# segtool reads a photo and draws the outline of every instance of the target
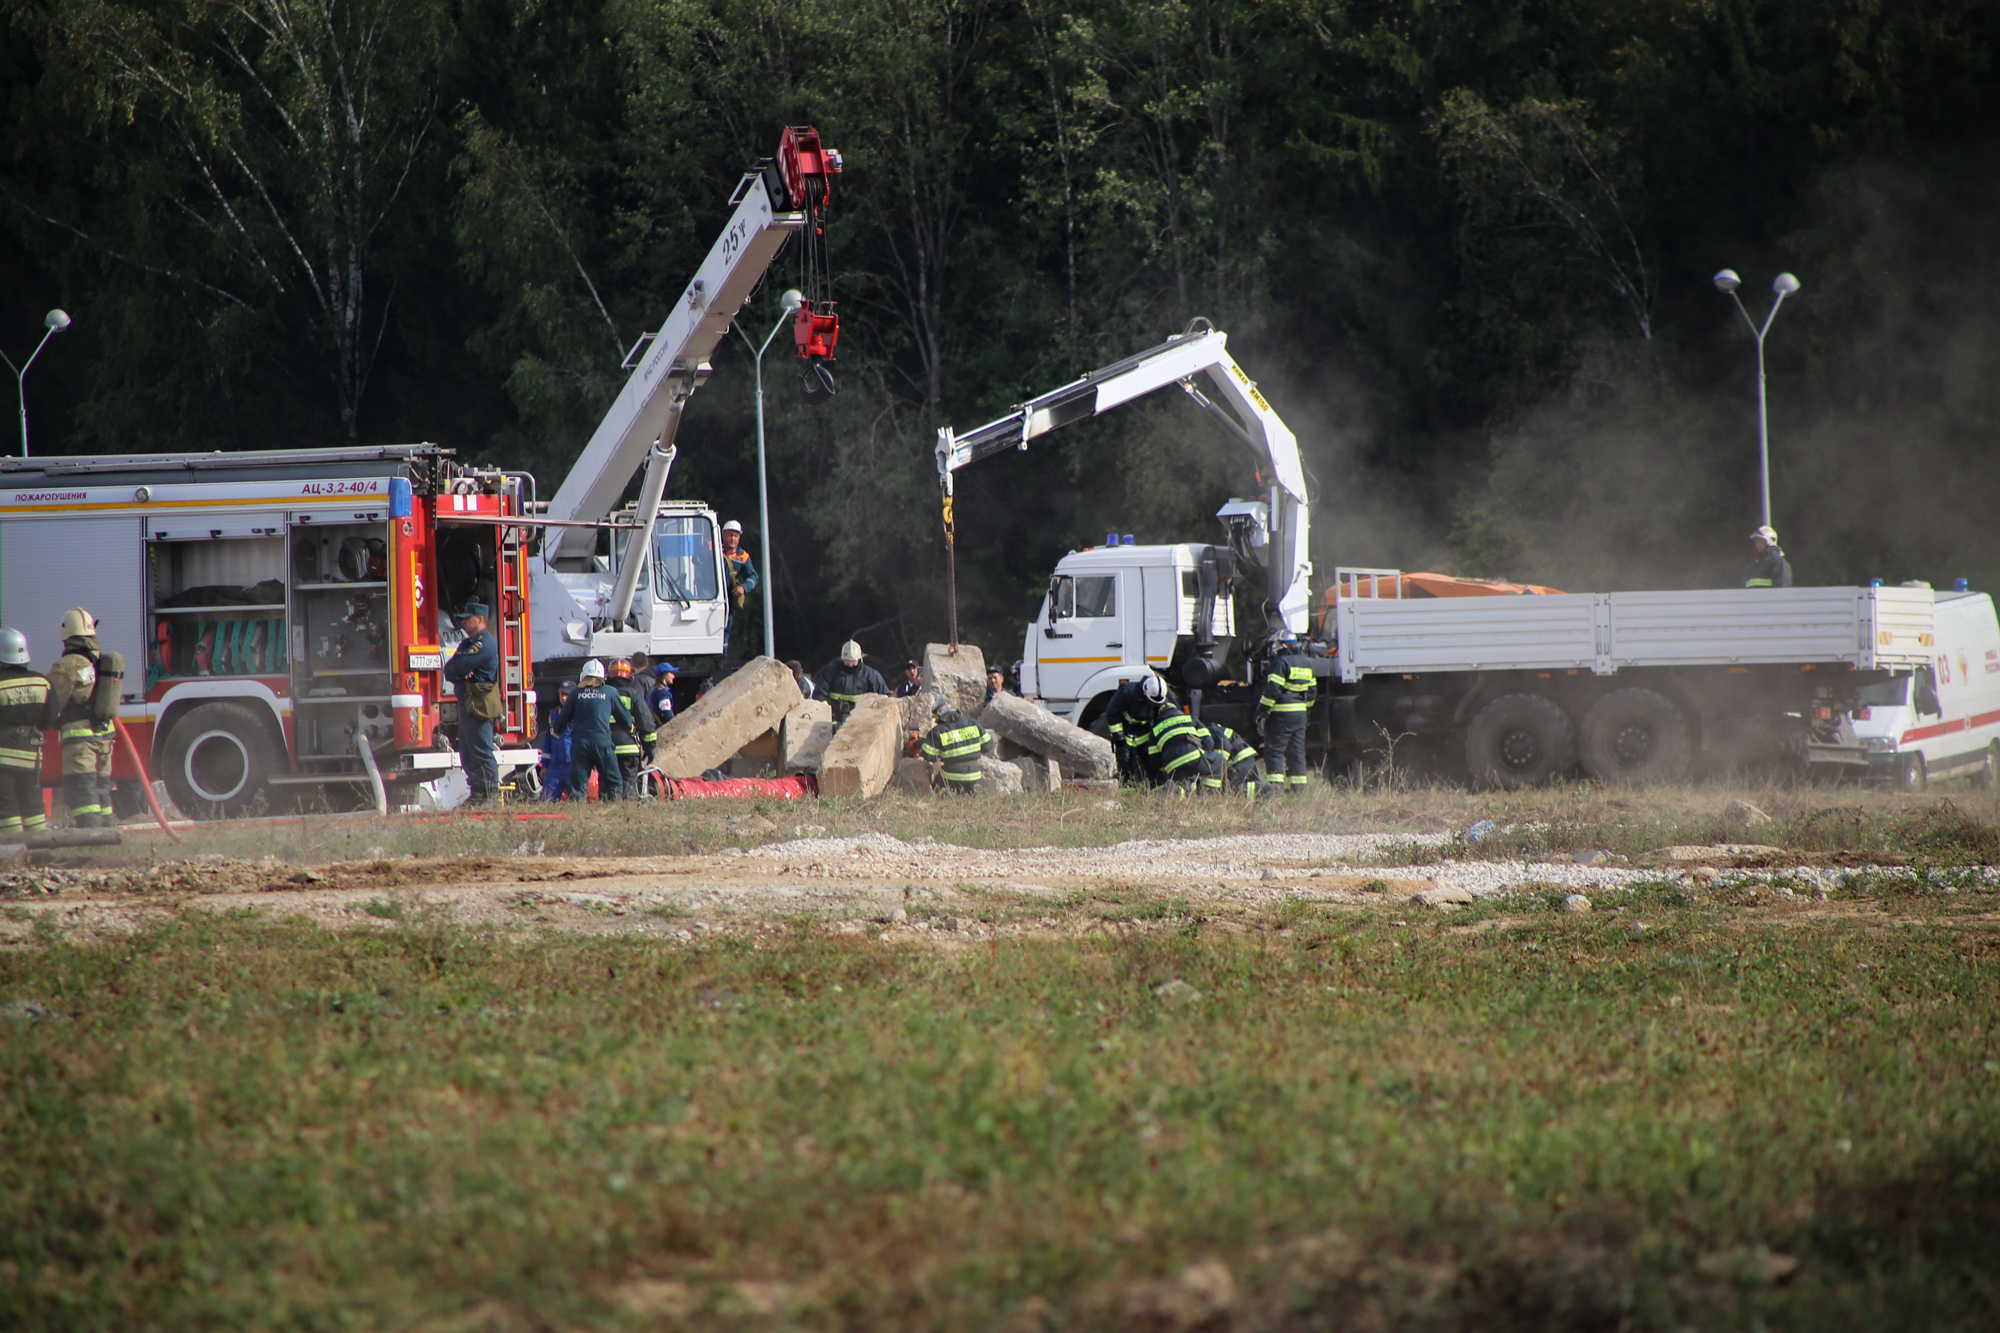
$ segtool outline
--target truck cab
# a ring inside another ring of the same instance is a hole
[[[1924,791],[1931,779],[1970,775],[1978,786],[1992,788],[2000,755],[2000,628],[1991,597],[1983,592],[1945,591],[1935,594],[1932,664],[1913,675],[1862,687],[1851,722],[1855,746],[1843,753],[1828,747],[1814,747],[1815,764],[1839,764],[1848,772],[1910,791]]]
[[[651,541],[622,625],[606,629],[614,588],[638,526],[631,504],[610,516],[617,526],[601,529],[594,553],[552,558],[540,586],[538,659],[545,679],[574,673],[580,659],[622,657],[638,651],[675,660],[721,655],[728,612],[717,516],[711,508],[693,501],[664,501],[658,506]]]
[[[1022,666],[1023,693],[1040,696],[1053,711],[1088,725],[1104,699],[1124,681],[1137,678],[1148,669],[1167,670],[1195,639],[1201,595],[1200,566],[1208,548],[1198,545],[1107,545],[1068,553],[1056,566],[1036,621],[1027,627]],[[1207,626],[1217,660],[1226,659],[1236,631],[1232,598],[1215,597]]]

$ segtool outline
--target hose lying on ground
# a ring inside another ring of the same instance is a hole
[[[386,794],[384,786],[372,749],[372,745],[364,733],[357,732],[355,742],[364,766],[370,778],[376,812],[380,816],[386,817],[387,813]]]

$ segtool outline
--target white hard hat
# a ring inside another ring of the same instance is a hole
[[[724,532],[736,532],[740,534],[743,530],[740,522],[732,520],[724,523],[721,530]]]
[[[594,676],[601,680],[605,678],[607,674],[604,663],[598,659],[590,659],[584,663],[580,671],[580,679]]]
[[[1777,535],[1772,527],[1768,525],[1761,525],[1751,534],[1749,540],[1761,539],[1770,545],[1774,546],[1778,545]]]
[[[19,665],[30,661],[30,652],[26,635],[12,628],[0,628],[0,663]]]
[[[1141,687],[1143,696],[1149,701],[1155,703],[1164,702],[1167,696],[1167,691],[1165,683],[1157,674],[1149,674],[1143,679]]]
[[[65,638],[94,636],[96,632],[94,617],[86,610],[77,606],[65,612],[61,620],[60,631]]]
[[[858,662],[864,657],[863,651],[857,641],[850,639],[842,644],[840,650],[840,660],[844,662]]]

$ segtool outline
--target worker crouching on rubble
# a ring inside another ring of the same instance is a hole
[[[613,738],[614,726],[621,725],[628,730],[635,724],[622,696],[607,686],[605,665],[594,658],[583,665],[577,689],[562,706],[554,719],[553,730],[569,736],[572,754],[567,786],[573,800],[586,800],[592,771],[598,775],[600,801],[618,801],[623,795],[622,776]]]
[[[1146,752],[1149,775],[1154,786],[1176,785],[1183,793],[1195,789],[1209,767],[1200,729],[1186,711],[1171,703],[1162,703],[1158,708],[1149,736]]]
[[[1108,733],[1114,747],[1121,782],[1133,785],[1148,779],[1147,747],[1150,743],[1150,734],[1160,708],[1168,701],[1166,683],[1156,674],[1149,672],[1139,679],[1122,682],[1107,705]]]
[[[1209,761],[1200,784],[1205,792],[1220,792],[1226,783],[1230,792],[1256,796],[1258,782],[1257,767],[1259,752],[1241,734],[1221,723],[1208,723],[1203,729],[1207,736]]]
[[[919,747],[923,757],[941,765],[937,780],[938,789],[964,795],[979,795],[983,790],[983,772],[979,763],[981,754],[994,745],[993,737],[976,722],[964,718],[953,704],[941,700],[934,708],[935,724]]]
[[[831,706],[833,721],[837,727],[846,720],[861,696],[868,694],[890,695],[890,690],[879,672],[863,663],[863,651],[857,641],[848,640],[841,646],[839,660],[822,668],[815,681],[820,694]]]

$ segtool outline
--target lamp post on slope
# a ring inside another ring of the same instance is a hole
[[[1779,274],[1772,284],[1775,299],[1761,327],[1752,319],[1736,292],[1742,282],[1735,271],[1724,268],[1714,276],[1713,282],[1718,290],[1730,296],[1753,335],[1757,346],[1758,380],[1758,410],[1762,525],[1768,527],[1772,525],[1768,448],[1767,394],[1764,349],[1765,337],[1783,300],[1800,289],[1800,281],[1789,272]]]
[[[770,343],[791,320],[804,301],[802,293],[796,289],[785,291],[780,298],[781,318],[761,345],[754,348],[759,504],[760,558],[762,562],[761,601],[764,624],[764,656],[775,658],[775,635],[773,617],[772,578],[766,461],[766,446],[762,358]],[[747,346],[751,345],[748,337],[737,324],[736,330]]]
[[[0,357],[16,375],[22,447],[22,457],[26,459],[29,455],[28,417],[25,402],[25,375],[51,336],[70,327],[72,323],[71,317],[60,309],[51,309],[45,317],[45,334],[33,353],[18,367],[0,351]]]

